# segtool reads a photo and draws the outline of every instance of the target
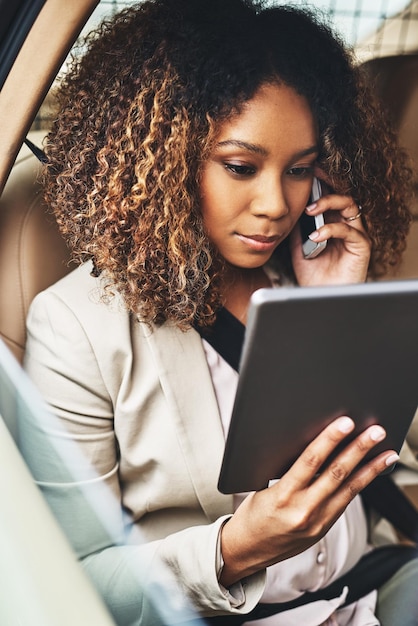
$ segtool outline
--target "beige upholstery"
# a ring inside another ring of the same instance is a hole
[[[370,77],[376,87],[379,97],[389,113],[397,131],[400,142],[410,155],[415,174],[415,197],[411,207],[414,218],[408,240],[408,244],[400,271],[394,276],[388,278],[418,278],[418,54],[374,59],[364,64],[365,68],[369,71]],[[395,479],[413,504],[418,508],[418,487],[416,479],[416,472],[409,472],[406,470],[395,473]]]
[[[38,175],[41,164],[24,145],[19,155],[0,200],[0,335],[18,359],[22,360],[25,343],[25,320],[30,302],[37,293],[57,280],[69,271],[69,253],[58,231],[52,216],[48,214],[41,197]],[[39,144],[41,137],[34,136],[35,141]]]
[[[411,55],[377,58],[365,63],[364,67],[368,70],[371,80],[376,87],[377,93],[390,115],[398,134],[400,142],[410,155],[415,173],[415,198],[411,207],[414,219],[408,240],[408,245],[400,271],[395,278],[418,278],[418,272],[418,54]]]
[[[368,71],[372,80],[376,87],[377,93],[388,110],[395,125],[399,132],[400,141],[408,148],[415,163],[418,166],[418,54],[414,55],[379,58],[367,62],[363,65]],[[418,179],[418,168],[417,170],[417,181]]]

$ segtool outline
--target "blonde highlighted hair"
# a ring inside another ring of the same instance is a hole
[[[215,136],[217,125],[252,97],[261,84],[274,81],[288,84],[306,97],[318,122],[321,149],[320,164],[334,182],[337,191],[350,192],[363,207],[367,230],[374,246],[370,271],[375,276],[400,260],[409,226],[409,168],[350,55],[332,31],[310,11],[283,6],[268,10],[252,0],[148,0],[124,11],[102,25],[87,41],[87,50],[80,59],[76,56],[58,91],[59,113],[45,145],[48,161],[44,177],[45,195],[78,263],[92,258],[96,274],[103,272],[122,295],[129,309],[146,321],[159,324],[169,320],[184,329],[193,324],[211,325],[222,302],[222,261],[206,236],[200,212],[199,175]],[[285,244],[278,249],[286,266]]]

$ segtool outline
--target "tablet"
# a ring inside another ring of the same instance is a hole
[[[380,423],[387,431],[387,438],[377,445],[367,458],[389,448],[399,452],[418,404],[418,280],[403,280],[330,287],[284,287],[258,290],[252,297],[241,360],[238,386],[218,486],[222,493],[238,493],[265,488],[270,480],[281,477],[305,448],[323,428],[338,416],[347,415],[355,420],[356,427],[351,439],[371,423]]]

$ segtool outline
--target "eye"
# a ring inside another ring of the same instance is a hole
[[[311,166],[301,166],[299,167],[293,167],[289,169],[287,173],[291,176],[297,178],[304,179],[312,176],[313,174],[314,168]]]
[[[223,165],[226,170],[232,174],[237,177],[248,177],[254,174],[256,171],[255,167],[248,165],[233,163],[225,162]]]

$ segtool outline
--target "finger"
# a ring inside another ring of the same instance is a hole
[[[362,222],[362,209],[361,205],[354,205],[353,203],[352,208],[356,209],[357,212],[353,214],[348,216],[341,213],[343,219],[347,224],[351,224],[353,227],[363,225]],[[358,225],[352,224],[352,222],[354,222],[358,220]]]
[[[352,226],[353,222],[338,221],[340,222],[327,223],[319,229],[310,234],[309,237],[312,241],[319,242],[331,239],[341,240],[353,247],[353,253],[356,247],[363,253],[365,248],[370,248],[371,244],[370,240],[366,233],[362,227]]]
[[[340,452],[335,459],[331,461],[318,478],[315,484],[315,488],[321,492],[322,496],[327,496],[335,493],[348,478],[364,459],[369,452],[379,443],[385,439],[386,433],[384,429],[378,425],[372,425],[361,433]]]
[[[347,216],[352,215],[356,212],[352,207],[357,207],[353,198],[347,195],[332,194],[328,194],[322,196],[315,202],[307,206],[306,209],[309,214],[315,214],[330,210],[341,211],[346,211]]]
[[[329,514],[336,519],[345,509],[352,500],[376,478],[399,460],[399,455],[393,450],[388,450],[378,455],[374,459],[358,468],[333,494],[332,498],[329,499],[328,510]]]
[[[329,457],[341,443],[354,429],[354,423],[351,418],[344,416],[335,420],[324,429],[305,449],[285,475],[282,478],[280,482],[282,487],[287,485],[291,488],[301,489],[309,485],[317,475],[319,471]]]
[[[330,217],[329,221],[335,221],[331,216],[333,215],[341,220],[345,220],[355,228],[362,230],[364,230],[364,226],[361,218],[362,212],[362,208],[357,204],[355,202],[352,197],[333,194],[328,194],[306,208],[307,214],[315,215],[320,213],[329,212]]]

